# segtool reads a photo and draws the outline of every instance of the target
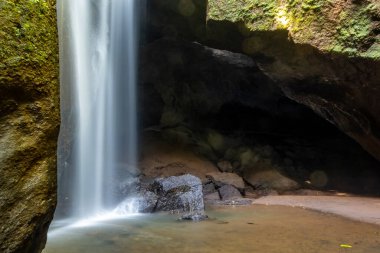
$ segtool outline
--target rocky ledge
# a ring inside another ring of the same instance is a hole
[[[163,37],[174,37],[195,40],[211,47],[244,53],[254,59],[261,70],[274,81],[287,97],[308,107],[358,142],[362,147],[379,160],[380,156],[380,108],[379,103],[380,91],[377,86],[380,79],[380,6],[377,0],[342,1],[313,0],[309,1],[282,1],[276,0],[260,1],[256,0],[242,1],[216,0],[166,1],[155,0],[150,3],[154,14],[150,22],[150,33],[152,38]],[[182,12],[187,5],[186,12]]]

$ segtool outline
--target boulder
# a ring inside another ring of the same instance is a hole
[[[240,190],[244,190],[244,186],[245,187],[243,179],[241,177],[234,173],[226,173],[216,172],[214,173],[210,173],[206,174],[206,177],[213,181],[216,186],[221,187],[224,185],[231,185],[235,187]]]
[[[241,198],[242,197],[240,193],[234,186],[230,185],[224,185],[218,189],[219,194],[222,200],[228,200],[237,198]]]
[[[244,179],[250,184],[257,189],[273,189],[281,193],[281,192],[293,190],[300,188],[299,184],[293,180],[284,176],[276,170],[272,169],[273,170],[266,170],[257,172],[253,171],[247,171],[246,175],[244,175]]]
[[[158,197],[156,207],[154,211],[170,211],[177,210],[183,212],[200,212],[204,211],[204,206],[202,188],[202,183],[200,179],[190,174],[179,176],[171,176],[173,177],[155,179],[152,185],[152,190]]]
[[[163,211],[173,211],[185,214],[184,220],[193,220],[195,221],[205,219],[204,212],[204,204],[203,199],[202,184],[200,179],[190,174],[186,174],[181,176],[173,176],[165,178],[158,178],[149,183],[149,180],[142,180],[140,183],[140,191],[133,196],[128,196],[115,210],[120,213],[133,212],[138,212],[147,213]]]

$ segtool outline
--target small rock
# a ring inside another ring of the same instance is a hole
[[[181,216],[179,220],[186,221],[194,221],[196,222],[208,219],[208,216],[203,213],[188,213],[190,214],[185,214]]]
[[[220,196],[222,200],[228,200],[236,198],[240,198],[242,197],[240,193],[234,186],[230,185],[225,185],[218,189]]]
[[[217,172],[214,172],[206,174],[206,177],[212,180],[216,186],[221,187],[224,185],[232,185],[238,189],[240,190],[244,190],[245,185],[243,180],[241,177],[234,173],[225,173]]]
[[[267,170],[256,172],[249,172],[244,175],[245,180],[249,183],[256,188],[263,189],[273,189],[281,193],[281,192],[299,189],[300,187],[298,183],[293,180],[286,177],[279,173],[277,170],[271,169],[272,170]]]

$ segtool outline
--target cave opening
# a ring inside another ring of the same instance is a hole
[[[141,68],[140,107],[146,143],[141,146],[149,146],[152,134],[171,145],[176,145],[180,148],[191,149],[202,157],[212,162],[220,171],[224,172],[218,164],[227,162],[230,172],[236,173],[244,179],[249,191],[272,187],[271,181],[258,182],[250,179],[252,174],[273,170],[297,182],[299,189],[310,189],[308,193],[302,190],[295,191],[294,187],[277,187],[277,192],[281,194],[293,193],[298,194],[339,194],[339,192],[372,196],[378,196],[380,192],[378,181],[380,177],[380,163],[363,149],[360,145],[330,122],[328,115],[323,118],[307,106],[288,98],[283,91],[281,81],[272,80],[251,57],[229,51],[212,48],[180,39],[163,37],[149,42],[143,48]],[[335,98],[338,93],[327,91],[333,89],[324,82],[314,78],[287,82],[291,85],[299,87],[312,87],[311,89]],[[177,174],[182,171],[175,167],[172,174]]]

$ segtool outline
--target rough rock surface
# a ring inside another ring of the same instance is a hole
[[[169,36],[195,40],[212,47],[243,53],[251,56],[262,70],[277,83],[287,97],[310,108],[361,144],[362,147],[380,161],[380,114],[378,81],[380,77],[380,6],[377,0],[349,1],[330,1],[326,0],[304,1],[287,1],[271,0],[265,1],[191,0],[192,12],[183,13],[180,0],[166,1],[153,0],[151,3],[157,15],[153,15],[151,29],[154,30],[152,37]]]
[[[260,67],[272,78],[279,81],[279,85],[286,95],[290,98],[309,107],[353,138],[365,149],[375,157],[380,160],[380,114],[378,100],[380,93],[377,87],[380,73],[380,6],[377,0],[359,1],[335,1],[319,0],[306,2],[302,1],[294,1],[282,2],[275,0],[270,0],[264,2],[253,0],[243,2],[222,0],[210,0],[208,4],[208,19],[209,29],[214,31],[216,41],[224,40],[217,31],[225,27],[226,22],[230,24],[230,28],[238,35],[231,45],[231,49],[244,52],[258,59]]]
[[[243,190],[245,186],[243,179],[241,177],[234,173],[225,173],[217,172],[213,173],[209,173],[205,176],[212,180],[216,186],[221,187],[224,185],[231,185],[237,188],[238,189]]]
[[[317,170],[323,170],[329,175],[329,184],[327,188],[358,193],[365,189],[365,194],[379,192],[375,179],[380,172],[380,164],[369,156],[350,138],[339,132],[336,127],[317,115],[312,110],[285,97],[276,83],[269,79],[257,66],[248,64],[242,66],[231,64],[238,62],[250,62],[248,56],[210,48],[178,39],[161,38],[146,45],[143,50],[140,92],[143,96],[142,108],[146,130],[166,141],[175,150],[191,149],[196,156],[201,155],[208,164],[192,157],[183,157],[159,147],[151,152],[144,152],[143,157],[142,172],[151,177],[162,177],[190,173],[200,177],[205,184],[205,173],[217,171],[216,164],[220,161],[230,161],[235,173],[242,175],[248,170],[263,170],[278,168],[288,176],[300,183],[310,180],[310,175]],[[152,146],[148,141],[144,148]]]
[[[0,35],[1,39],[0,56],[0,182],[0,252],[9,253],[14,252],[23,253],[31,253],[40,252],[44,246],[48,227],[52,219],[56,202],[56,146],[59,127],[58,65],[58,47],[56,23],[55,1],[51,0],[39,1],[19,0],[21,1],[0,1]]]
[[[199,178],[189,174],[178,176],[172,176],[164,178],[156,178],[150,183],[141,183],[140,190],[134,197],[129,196],[126,200],[121,203],[118,208],[122,212],[130,208],[132,202],[134,202],[134,206],[137,206],[138,212],[148,212],[171,211],[175,211],[181,213],[185,213],[187,216],[183,218],[187,220],[194,215],[194,220],[199,220],[204,213],[204,207],[202,187],[202,183]]]
[[[237,198],[241,198],[242,197],[240,193],[234,186],[230,185],[223,185],[222,187],[218,189],[218,191],[222,200],[228,200]]]
[[[261,189],[273,189],[279,192],[281,192],[299,189],[300,188],[297,182],[280,174],[277,170],[268,170],[264,171],[258,171],[260,172],[251,171],[245,175],[244,176],[245,180],[250,184],[256,188]]]
[[[153,192],[155,192],[158,196],[158,202],[157,200],[155,211],[169,211],[178,210],[184,212],[200,212],[204,211],[203,195],[202,190],[202,184],[199,178],[189,174],[185,175],[176,177],[174,176],[166,178],[162,178],[156,179],[152,185]]]

